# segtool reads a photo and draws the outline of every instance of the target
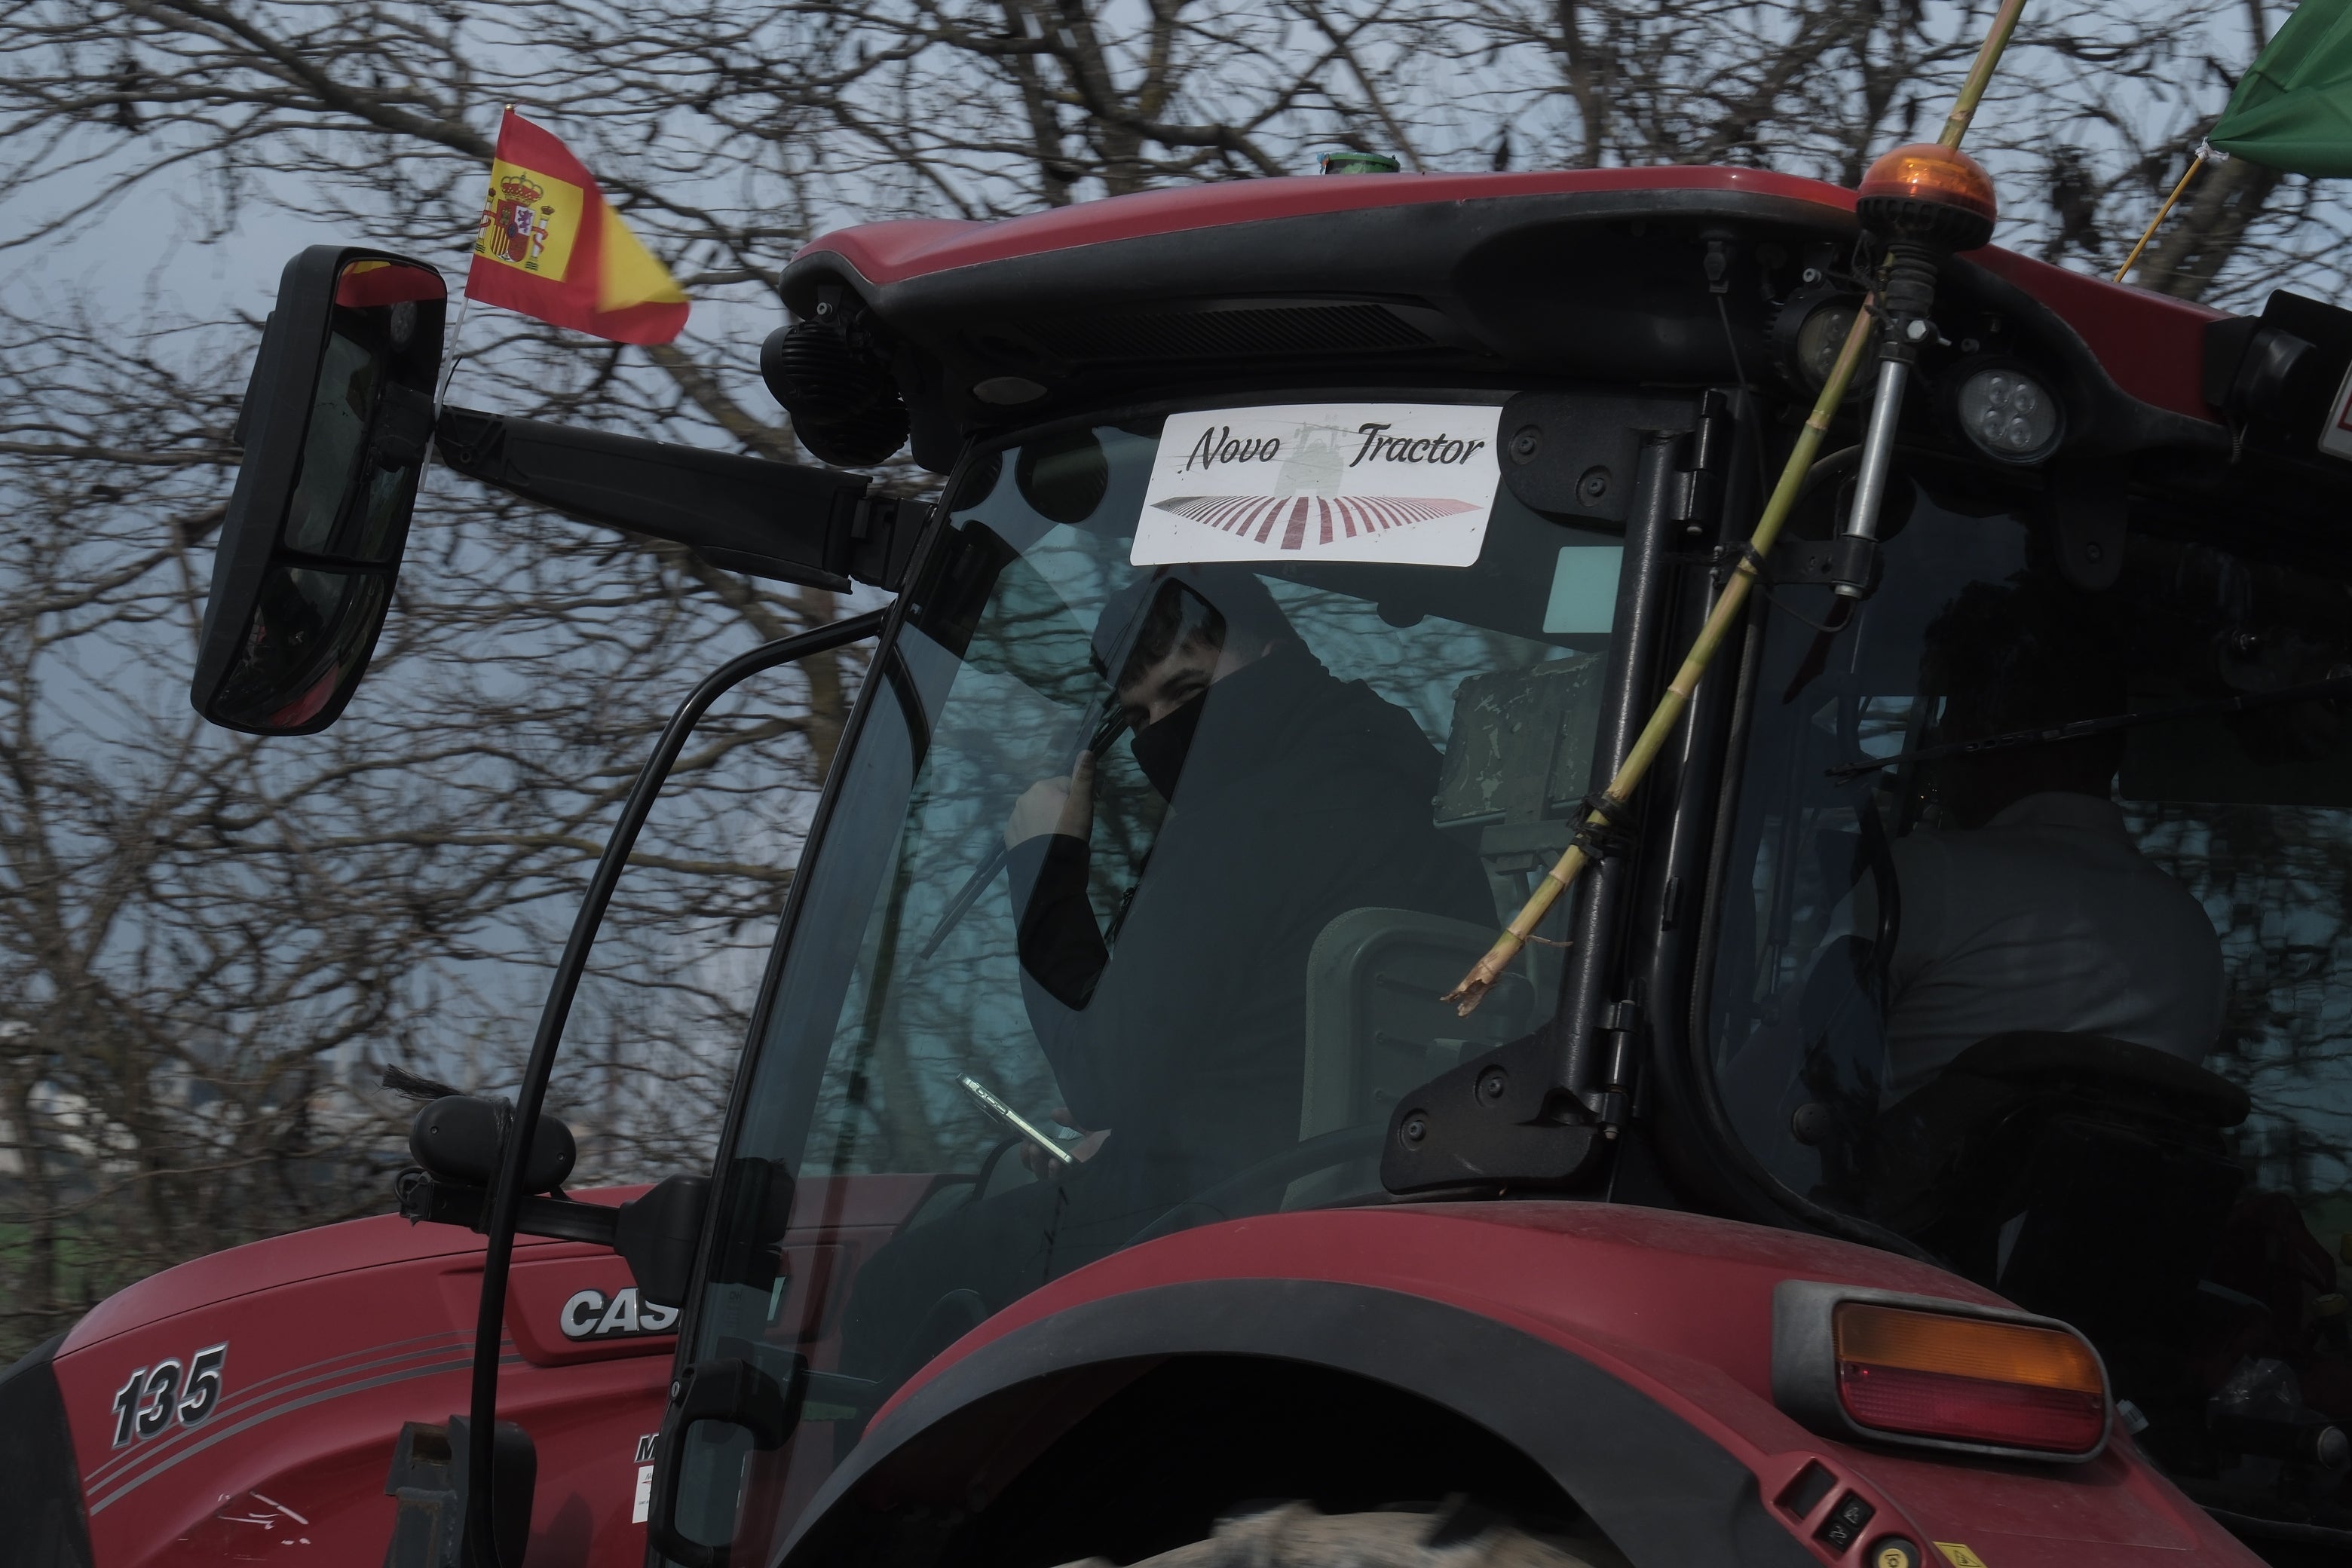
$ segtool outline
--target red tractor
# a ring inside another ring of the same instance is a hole
[[[430,268],[361,248],[316,247],[290,264],[256,368],[194,695],[212,720],[267,734],[322,729],[352,696],[384,616],[428,439],[455,470],[576,517],[691,545],[733,570],[895,595],[888,608],[757,649],[697,688],[649,761],[593,884],[515,1103],[430,1096],[394,1213],[209,1256],[125,1290],[0,1380],[10,1561],[92,1568],[222,1561],[555,1568],[1046,1568],[1068,1563],[2028,1568],[2352,1561],[2352,1349],[2336,1247],[2352,1226],[2352,314],[2281,292],[2256,320],[2092,280],[1993,247],[1948,248],[1891,304],[1903,252],[1839,187],[1748,169],[1268,180],[1122,197],[1000,223],[877,223],[818,240],[793,260],[762,367],[817,469],[433,405],[445,290]],[[810,832],[710,1168],[633,1192],[565,1193],[571,1135],[539,1110],[588,944],[655,790],[704,707],[748,673],[870,637],[871,671]],[[1630,806],[1601,795],[1724,584],[1752,569],[1761,584]],[[1472,1013],[1442,1001],[1571,843],[1594,862]],[[1807,415],[1861,311],[1901,327],[1807,433]],[[1742,543],[1799,440],[1822,441],[1769,553]],[[857,473],[910,445],[937,504],[883,499]]]

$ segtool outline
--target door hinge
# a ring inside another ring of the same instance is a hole
[[[1639,1068],[1639,1045],[1642,1011],[1639,1003],[1622,999],[1603,1008],[1596,1027],[1596,1042],[1603,1066],[1602,1085],[1587,1095],[1586,1101],[1605,1139],[1614,1139],[1630,1119]]]

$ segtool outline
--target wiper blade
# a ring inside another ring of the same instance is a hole
[[[1971,741],[1947,742],[1908,750],[1886,758],[1836,766],[1824,770],[1829,777],[1842,781],[1916,763],[2070,741],[2093,735],[2186,719],[2232,714],[2317,699],[2352,697],[2352,672],[2304,685],[2179,705],[2170,708],[2076,721],[2065,724],[2015,731]]]

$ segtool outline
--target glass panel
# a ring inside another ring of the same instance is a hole
[[[2244,1472],[2215,1413],[2239,1400],[2292,1425],[2305,1412],[2352,1417],[2340,1262],[2352,1224],[2352,574],[2339,547],[2288,543],[2273,514],[2209,515],[2137,502],[2120,583],[2099,593],[2071,585],[2057,570],[2041,497],[1989,489],[1983,476],[1923,468],[1904,525],[1886,545],[1884,584],[1847,631],[1823,636],[1828,590],[1785,586],[1767,617],[1738,812],[1717,906],[1709,1054],[1728,1116],[1755,1156],[1796,1192],[1896,1232],[2025,1306],[2072,1321],[2094,1334],[2117,1385],[2156,1423],[2141,1440],[2192,1487],[2215,1485],[2257,1512],[2281,1471]]]
[[[1351,1201],[1378,1192],[1377,1152],[1398,1094],[1549,1015],[1560,963],[1542,949],[1470,1020],[1437,1003],[1564,845],[1590,770],[1613,599],[1579,574],[1616,581],[1619,542],[1498,500],[1476,562],[1465,567],[1276,562],[1139,569],[1129,564],[1158,423],[1043,439],[991,463],[971,484],[882,669],[782,968],[735,1150],[740,1172],[773,1161],[799,1174],[782,1282],[717,1284],[703,1306],[701,1345],[758,1341],[807,1351],[816,1370],[806,1431],[764,1485],[790,1518],[881,1399],[950,1342],[1038,1285],[1149,1235],[1225,1215]]]
[[[424,268],[367,259],[346,266],[340,279],[299,462],[281,537],[288,550],[367,563],[387,563],[399,554],[430,426],[431,399],[445,306],[439,277]]]
[[[268,567],[239,660],[225,679],[216,707],[224,719],[278,733],[299,730],[332,710],[362,673],[388,604],[393,579],[386,574],[343,574],[286,566]]]

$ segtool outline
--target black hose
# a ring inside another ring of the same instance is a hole
[[[619,820],[604,847],[555,972],[517,1095],[512,1128],[536,1127],[568,1016],[601,921],[659,790],[700,718],[718,699],[751,675],[877,635],[890,613],[883,608],[762,645],[730,661],[699,683],[673,714],[624,801]],[[520,1205],[525,1138],[507,1137],[490,1196],[486,1251],[474,1349],[467,1461],[464,1557],[470,1568],[521,1568],[519,1563],[500,1564],[496,1539],[491,1492],[498,1385],[505,1300]]]

